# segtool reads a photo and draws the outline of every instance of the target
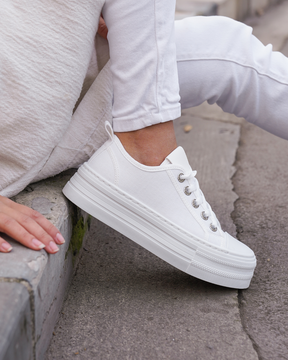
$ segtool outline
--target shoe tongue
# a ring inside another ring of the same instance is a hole
[[[172,152],[167,156],[161,165],[161,166],[164,165],[170,164],[177,165],[183,169],[185,173],[192,171],[187,158],[187,157],[184,150],[181,146],[179,146]]]

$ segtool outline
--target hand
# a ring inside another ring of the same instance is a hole
[[[107,39],[108,29],[104,20],[102,16],[101,16],[99,21],[98,32],[99,35],[104,38]]]
[[[30,249],[37,250],[44,248],[48,253],[53,254],[59,251],[57,244],[62,245],[65,241],[57,228],[42,215],[36,211],[29,208],[23,205],[18,204],[7,198],[0,196],[0,232],[4,233]],[[12,246],[2,238],[0,236],[0,252],[9,252],[12,250]]]

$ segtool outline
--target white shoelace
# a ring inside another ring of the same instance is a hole
[[[199,186],[199,183],[195,176],[196,176],[197,172],[192,170],[192,171],[186,174],[180,174],[179,177],[180,180],[187,180],[189,184],[185,189],[185,193],[188,195],[194,194],[194,198],[192,202],[192,205],[196,208],[197,208],[202,205],[204,209],[202,213],[202,215],[203,219],[210,220],[210,228],[213,229],[221,229],[220,223],[219,222],[215,214],[211,208],[210,204],[206,201],[205,197],[201,190]]]

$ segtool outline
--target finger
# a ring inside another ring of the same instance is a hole
[[[0,252],[8,253],[9,252],[12,250],[12,246],[2,238],[0,236]]]
[[[38,212],[32,209],[28,208],[25,209],[25,213],[24,215],[31,219],[39,226],[38,231],[40,231],[37,236],[42,242],[42,236],[44,236],[47,234],[58,244],[60,245],[65,243],[65,240],[57,228],[48,220],[41,214]],[[42,233],[41,231],[43,228],[44,232]]]
[[[31,249],[35,250],[39,250],[45,247],[45,245],[37,239],[18,223],[16,220],[5,214],[1,213],[0,216],[0,231],[15,239],[15,240]]]
[[[106,24],[103,18],[101,16],[99,20],[98,32],[100,36],[106,39],[107,39],[108,31],[107,25]]]
[[[22,213],[23,214],[28,216],[32,219],[53,238],[56,243],[60,245],[66,242],[65,241],[65,240],[57,228],[48,220],[41,214],[38,212],[24,205],[18,204],[7,198],[3,197],[0,196],[0,201],[6,205],[10,208]],[[13,214],[12,217],[14,217]]]
[[[33,245],[40,249],[44,247],[48,253],[55,253],[60,250],[55,243],[53,239],[41,226],[30,217],[26,215],[12,209],[6,208],[4,215],[2,212],[2,219],[0,216],[0,224],[1,230],[26,246],[33,248]],[[23,240],[21,242],[21,236],[24,236]],[[16,227],[15,222],[17,225]]]

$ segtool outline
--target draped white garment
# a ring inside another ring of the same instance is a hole
[[[13,196],[23,189],[27,184],[56,174],[68,168],[75,167],[87,160],[106,139],[103,125],[105,120],[111,120],[112,98],[112,87],[109,63],[104,67],[108,59],[108,45],[105,40],[95,35],[97,31],[99,18],[104,0],[88,0],[81,2],[75,0],[63,1],[44,0],[34,2],[19,0],[2,0],[0,10],[1,25],[0,32],[0,194],[4,196]],[[73,112],[77,100],[78,108]]]

